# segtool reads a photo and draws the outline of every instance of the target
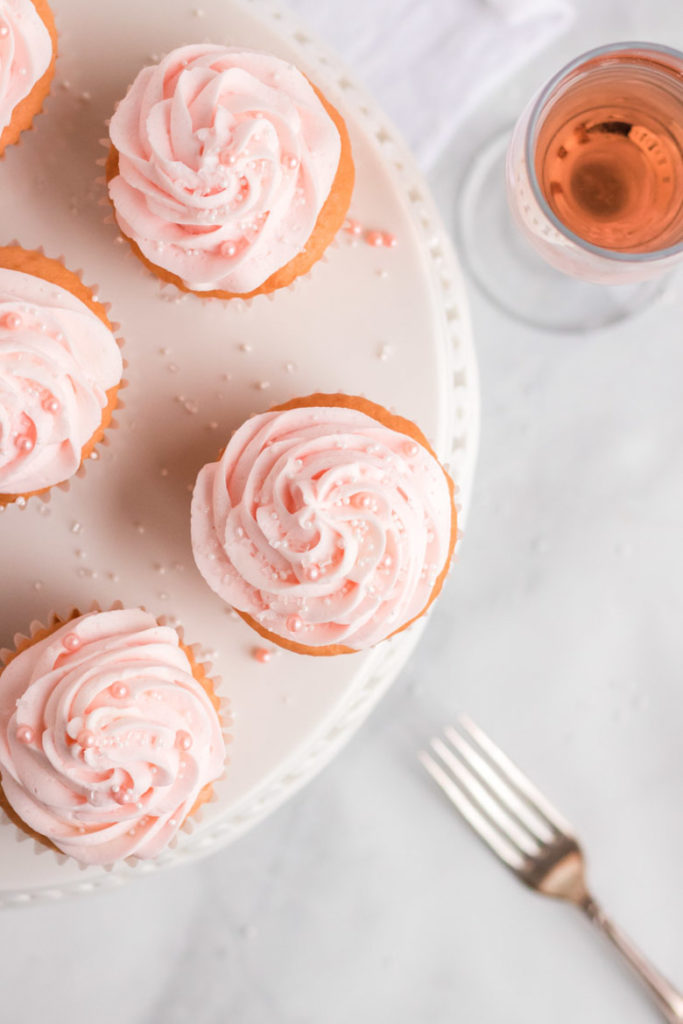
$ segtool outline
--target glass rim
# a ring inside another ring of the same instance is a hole
[[[625,50],[638,50],[644,53],[661,54],[678,59],[683,64],[683,52],[662,44],[638,41],[625,41],[596,47],[581,54],[560,69],[543,87],[533,103],[525,135],[525,156],[531,189],[543,213],[559,233],[585,251],[616,262],[633,263],[652,262],[683,254],[683,238],[675,245],[646,252],[626,252],[603,247],[587,241],[567,227],[557,216],[548,203],[540,187],[536,173],[533,140],[542,110],[553,90],[573,71],[592,58]]]

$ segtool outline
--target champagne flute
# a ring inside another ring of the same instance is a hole
[[[595,328],[625,318],[649,303],[662,289],[665,272],[683,259],[683,53],[658,44],[627,42],[604,46],[581,55],[557,73],[532,99],[510,135],[497,138],[477,159],[464,185],[460,229],[465,257],[482,288],[508,313],[533,325],[558,330]],[[507,184],[507,204],[502,191],[503,174]]]

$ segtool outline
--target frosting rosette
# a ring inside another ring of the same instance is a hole
[[[68,479],[80,466],[83,450],[102,423],[103,411],[110,401],[107,392],[121,383],[122,359],[115,337],[102,321],[74,294],[51,281],[16,270],[0,267],[0,495],[30,494]]]
[[[340,132],[321,99],[303,74],[289,63],[266,53],[203,43],[175,49],[157,65],[142,69],[111,119],[110,137],[118,165],[109,172],[109,192],[120,228],[148,262],[168,273],[193,292],[252,293],[302,251],[312,233],[334,183],[342,149]]]
[[[0,674],[0,777],[5,799],[22,822],[63,852],[86,864],[108,864],[131,855],[146,859],[157,855],[171,840],[206,788],[222,773],[225,753],[219,718],[208,693],[193,674],[193,667],[174,629],[158,624],[152,615],[138,608],[89,613],[70,621],[19,651]]]
[[[416,440],[417,428],[368,402],[343,396],[348,405],[315,405],[327,396],[312,396],[311,403],[253,416],[234,433],[218,462],[205,465],[198,475],[192,502],[192,543],[196,564],[212,589],[269,637],[303,653],[343,653],[367,648],[399,630],[424,611],[442,584],[456,534],[450,480],[429,448]],[[413,428],[409,434],[393,427],[398,422]]]
[[[38,13],[32,0],[0,0],[0,133],[10,124],[16,106],[28,95],[50,66],[53,53],[52,41],[48,29]]]

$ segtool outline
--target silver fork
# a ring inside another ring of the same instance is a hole
[[[670,1024],[683,1024],[683,996],[638,950],[619,928],[610,921],[587,888],[583,853],[572,828],[513,763],[471,720],[464,716],[458,719],[459,731],[449,725],[443,737],[430,740],[431,752],[420,752],[419,760],[476,833],[522,882],[543,894],[567,900],[580,908],[612,942],[648,989],[661,1013]]]

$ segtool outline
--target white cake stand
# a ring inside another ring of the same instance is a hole
[[[399,672],[420,634],[419,625],[365,654],[324,659],[277,652],[267,665],[252,657],[259,638],[209,590],[194,567],[189,542],[189,491],[199,466],[215,456],[230,431],[248,415],[294,396],[321,391],[360,393],[416,421],[454,474],[466,512],[477,446],[478,420],[477,375],[465,298],[458,266],[425,184],[394,128],[333,55],[315,42],[287,12],[267,3],[206,0],[194,11],[189,0],[169,0],[163,5],[117,0],[116,5],[60,0],[57,11],[61,43],[57,77],[44,114],[0,164],[0,208],[5,239],[61,257],[112,305],[111,316],[122,325],[129,384],[108,445],[66,492],[56,488],[47,504],[33,498],[24,509],[9,506],[0,517],[0,563],[3,585],[0,613],[0,647],[47,613],[113,603],[140,604],[184,627],[187,642],[201,642],[221,679],[219,694],[230,699],[235,719],[230,768],[216,787],[216,799],[199,813],[163,856],[152,862],[123,862],[112,869],[84,868],[23,836],[0,812],[0,904],[21,904],[93,891],[200,857],[236,838],[290,796],[339,750]],[[366,227],[391,231],[399,241],[395,248],[374,248],[344,232],[309,276],[273,298],[225,303],[185,296],[157,282],[127,250],[107,216],[103,185],[95,183],[105,121],[140,67],[179,44],[208,40],[269,50],[298,64],[341,110],[349,126],[358,176],[350,214]]]

